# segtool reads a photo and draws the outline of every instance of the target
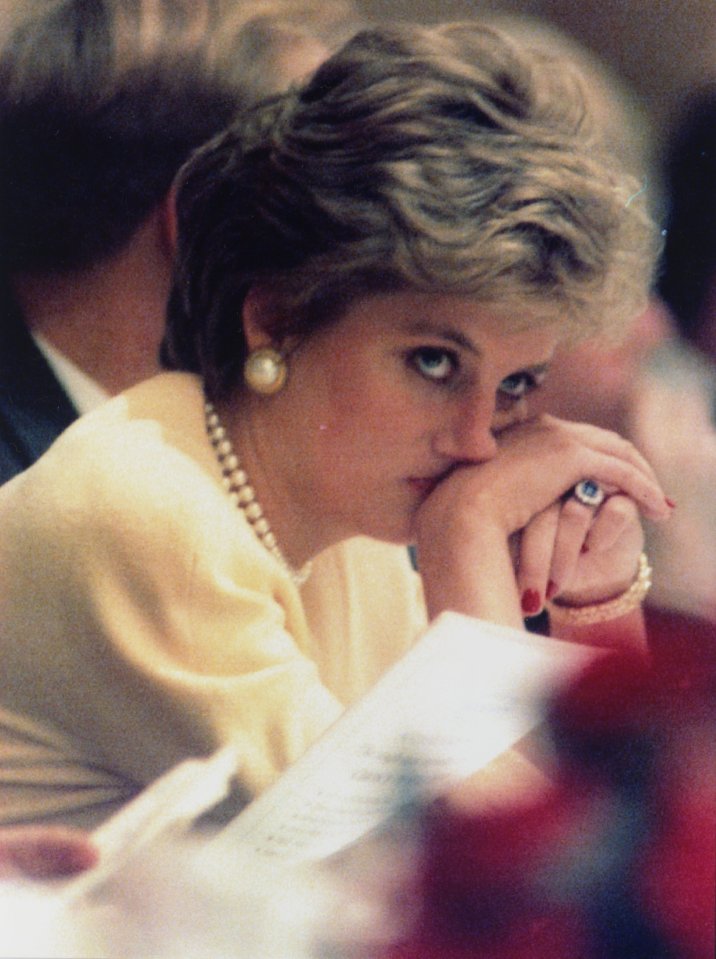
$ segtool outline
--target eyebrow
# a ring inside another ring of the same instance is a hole
[[[460,331],[448,326],[443,326],[439,327],[427,321],[417,320],[413,320],[407,325],[406,329],[409,334],[418,335],[428,335],[448,341],[470,352],[479,357],[483,356],[480,348],[470,340]]]
[[[521,368],[512,373],[507,375],[512,376],[522,372],[529,373],[538,379],[544,376],[548,373],[551,364],[547,362]]]
[[[477,357],[482,357],[482,350],[460,331],[448,326],[438,327],[428,321],[418,320],[412,320],[407,325],[406,329],[409,334],[416,335],[428,335],[443,339],[465,349]],[[551,359],[545,362],[518,368],[509,376],[515,375],[522,372],[529,373],[538,378],[547,374],[551,364]]]

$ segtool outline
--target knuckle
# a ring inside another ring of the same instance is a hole
[[[581,503],[575,497],[569,496],[563,502],[560,520],[570,524],[589,525],[595,514],[595,510]]]
[[[601,508],[605,515],[613,520],[620,520],[627,521],[632,519],[637,516],[639,512],[636,503],[628,496],[621,494],[615,494],[608,497]]]

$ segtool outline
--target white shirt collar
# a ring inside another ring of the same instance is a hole
[[[75,407],[80,414],[86,413],[100,405],[108,399],[110,394],[63,354],[48,342],[41,334],[33,333],[33,339]]]

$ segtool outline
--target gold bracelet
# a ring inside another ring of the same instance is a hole
[[[638,572],[632,584],[620,595],[610,600],[583,606],[573,606],[563,605],[555,600],[547,604],[552,621],[561,624],[579,626],[590,625],[615,619],[627,614],[641,605],[652,584],[652,571],[646,555],[643,551],[639,558]]]

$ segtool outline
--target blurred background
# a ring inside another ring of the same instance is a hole
[[[625,80],[632,84],[651,114],[659,136],[668,136],[682,99],[692,86],[716,75],[716,6],[712,0],[361,0],[359,5],[368,16],[383,19],[415,19],[426,22],[467,17],[493,12],[537,17],[569,33],[603,59]]]

